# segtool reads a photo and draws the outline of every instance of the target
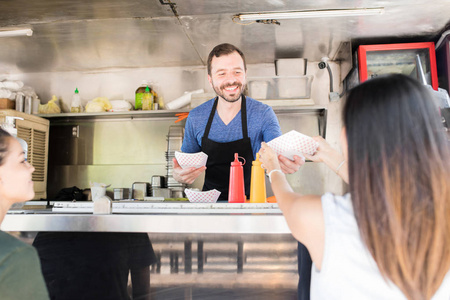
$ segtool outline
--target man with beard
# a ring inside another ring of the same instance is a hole
[[[246,66],[244,54],[236,47],[227,43],[216,46],[210,53],[207,60],[208,80],[218,96],[191,110],[186,122],[184,139],[181,150],[186,153],[194,153],[202,151],[208,155],[206,167],[182,169],[174,158],[173,161],[174,165],[173,174],[174,179],[181,183],[191,184],[206,170],[203,191],[216,189],[221,192],[219,200],[227,200],[228,194],[230,167],[236,153],[245,159],[244,170],[245,192],[248,199],[250,191],[251,167],[262,141],[267,142],[281,135],[280,127],[275,114],[271,107],[253,99],[242,95],[246,85]],[[300,157],[295,156],[293,161],[280,155],[279,159],[283,173],[295,173],[304,162]]]
[[[230,167],[236,153],[245,158],[244,170],[245,192],[249,199],[252,162],[260,148],[262,141],[267,142],[281,135],[280,127],[275,114],[271,107],[242,94],[246,84],[246,66],[244,54],[237,48],[230,44],[220,44],[210,52],[207,62],[208,80],[218,96],[191,110],[186,122],[184,139],[181,150],[186,153],[194,153],[202,151],[208,155],[206,167],[182,169],[174,157],[173,178],[179,182],[191,184],[206,170],[203,190],[217,189],[221,192],[219,200],[227,200],[228,196]],[[304,300],[309,299],[311,268],[312,263],[307,248],[298,242],[298,256],[300,280],[298,287],[298,300]],[[294,161],[280,155],[279,159],[281,168],[284,173],[290,174],[296,172],[304,162],[300,157],[294,155]]]

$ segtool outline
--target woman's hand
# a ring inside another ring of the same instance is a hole
[[[316,152],[312,155],[304,154],[306,158],[314,162],[323,162],[330,168],[335,172],[348,184],[348,173],[347,164],[343,155],[338,151],[333,148],[320,136],[313,137],[313,139],[320,144],[318,148]]]
[[[281,170],[286,174],[292,174],[298,171],[300,168],[305,162],[304,158],[300,157],[301,156],[294,155],[294,160],[292,160],[282,155],[278,155],[278,157],[280,164]]]
[[[280,161],[279,163],[278,157],[275,151],[271,148],[264,142],[261,143],[261,148],[258,153],[259,153],[259,158],[261,162],[263,167],[268,173],[273,170],[277,169],[281,170]]]
[[[334,149],[328,144],[324,138],[320,136],[315,136],[317,137],[313,137],[313,138],[319,145],[316,152],[312,155],[310,155],[304,154],[306,158],[314,162],[325,162],[325,163],[330,160],[335,160],[333,159],[339,160],[339,162],[343,160],[343,157],[338,151]]]

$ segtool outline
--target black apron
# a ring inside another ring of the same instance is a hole
[[[246,103],[246,99],[244,95],[242,95],[241,110],[241,118],[243,139],[225,143],[214,142],[208,138],[211,126],[216,110],[218,102],[218,97],[216,97],[202,140],[202,151],[208,155],[203,191],[215,189],[219,190],[221,193],[218,200],[228,200],[229,181],[231,161],[234,161],[234,153],[238,153],[239,156],[245,159],[244,171],[245,193],[248,200],[250,193],[251,165],[254,158],[250,138],[248,137],[247,124]]]

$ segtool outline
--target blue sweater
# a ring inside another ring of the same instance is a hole
[[[247,120],[248,134],[251,142],[254,159],[259,150],[262,141],[267,142],[281,135],[281,130],[276,116],[272,108],[267,105],[246,96]],[[187,153],[195,153],[201,151],[202,138],[204,134],[208,119],[214,103],[214,98],[191,110],[187,119],[185,127],[185,133],[182,146],[181,151]],[[208,138],[213,141],[223,143],[235,141],[243,138],[242,134],[241,117],[241,110],[228,125],[225,125],[219,116],[216,110]]]

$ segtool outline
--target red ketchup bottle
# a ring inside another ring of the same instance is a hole
[[[230,172],[229,188],[228,201],[230,203],[245,203],[245,193],[244,178],[243,165],[238,159],[238,153],[235,153],[235,160],[231,163]],[[245,165],[245,158],[244,163]]]

